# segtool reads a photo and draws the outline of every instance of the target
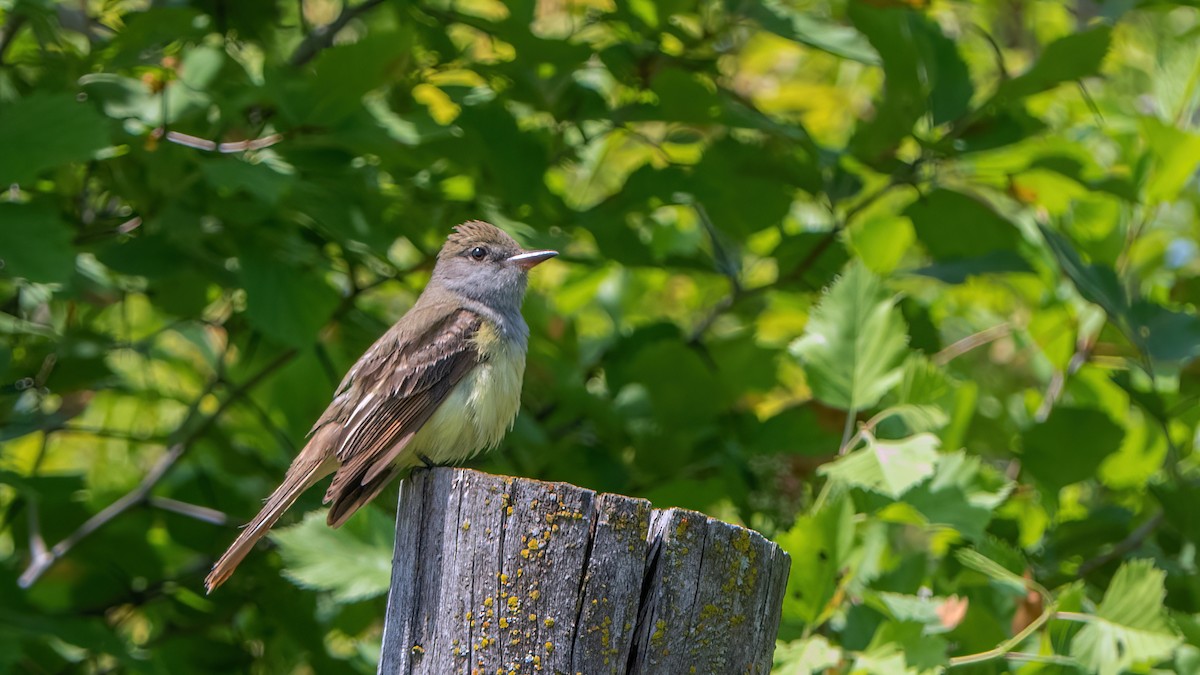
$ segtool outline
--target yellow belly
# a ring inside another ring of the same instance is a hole
[[[415,436],[403,456],[411,466],[420,462],[417,456],[421,455],[438,464],[461,462],[482,451],[495,448],[511,428],[519,409],[525,361],[524,351],[495,339],[487,345],[488,358],[477,366],[460,381],[435,413]]]

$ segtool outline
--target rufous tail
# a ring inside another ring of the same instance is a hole
[[[303,492],[332,471],[336,466],[336,461],[326,456],[326,448],[314,446],[314,442],[321,439],[313,438],[303,451],[298,455],[289,468],[282,483],[267,499],[263,508],[245,527],[234,542],[215,564],[205,580],[206,593],[210,593],[226,581],[257,542],[264,536],[280,517],[296,500]]]

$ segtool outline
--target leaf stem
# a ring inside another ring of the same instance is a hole
[[[1056,615],[1055,604],[1050,604],[1038,617],[1021,631],[1009,639],[992,649],[984,652],[951,658],[948,663],[948,667],[957,667],[991,660],[1008,656],[1012,651],[1040,629],[1047,622]]]

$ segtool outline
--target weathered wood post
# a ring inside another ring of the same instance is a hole
[[[410,675],[525,673],[608,674],[769,673],[790,559],[778,546],[752,531],[680,509],[654,510],[646,500],[595,492],[566,484],[496,476],[463,469],[439,468],[418,471],[402,483],[380,673]]]

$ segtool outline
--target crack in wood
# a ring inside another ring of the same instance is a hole
[[[778,546],[750,530],[681,509],[655,510],[644,500],[592,491],[565,484],[499,477],[462,469],[438,468],[417,471],[403,483],[397,517],[397,536],[379,672],[404,675],[565,673],[572,674],[769,673],[790,558]]]

